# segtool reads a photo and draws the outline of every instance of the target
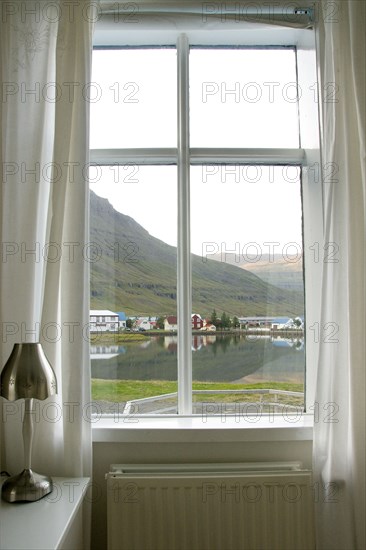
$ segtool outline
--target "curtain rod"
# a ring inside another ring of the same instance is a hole
[[[219,2],[184,3],[178,2],[129,2],[105,0],[100,0],[100,9],[103,14],[112,14],[118,11],[123,11],[134,10],[134,13],[142,16],[155,15],[186,16],[200,15],[204,18],[219,17],[223,19],[228,18],[247,18],[266,19],[272,17],[278,18],[282,16],[286,20],[287,18],[298,19],[299,23],[306,19],[309,23],[314,21],[314,7],[308,6],[294,6],[294,3],[288,4],[272,5],[265,3],[256,5],[239,2],[235,2],[231,4]]]

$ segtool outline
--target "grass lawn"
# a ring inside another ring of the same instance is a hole
[[[90,333],[90,344],[93,345],[99,344],[100,345],[116,345],[124,343],[143,341],[147,340],[147,336],[142,333],[136,332],[125,332],[121,333]]]
[[[119,402],[149,397],[176,392],[177,390],[177,382],[171,381],[150,380],[146,381],[136,380],[110,380],[92,379],[92,399],[96,401],[104,401]],[[265,382],[254,384],[235,384],[216,382],[193,382],[193,390],[232,390],[255,389],[267,389],[267,388],[298,392],[303,392],[303,385],[292,383]],[[228,394],[219,396],[219,400],[227,402],[250,401],[258,401],[258,394],[249,394],[244,397],[239,394]],[[218,394],[211,394],[209,395],[201,395],[194,396],[200,400],[218,402]],[[279,403],[285,399],[286,403],[297,404],[299,397],[284,396],[282,399],[279,395]]]

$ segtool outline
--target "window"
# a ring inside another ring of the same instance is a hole
[[[315,262],[309,262],[312,239],[318,229],[320,214],[315,207],[312,226],[306,224],[310,205],[319,199],[319,185],[310,186],[309,173],[314,177],[318,160],[316,104],[308,98],[314,98],[314,61],[312,48],[299,49],[294,31],[278,44],[259,32],[255,43],[230,44],[230,40],[208,43],[194,35],[176,32],[176,41],[159,39],[159,46],[143,36],[140,43],[96,47],[93,59],[93,81],[98,84],[99,95],[91,110],[91,240],[97,251],[91,266],[91,307],[111,310],[120,317],[111,335],[97,330],[92,334],[92,359],[93,397],[105,413],[117,411],[128,414],[239,415],[277,414],[284,410],[301,415],[312,387],[306,374],[317,350],[305,337],[305,320],[314,318],[316,300],[304,294],[304,262],[310,277],[316,272]]]

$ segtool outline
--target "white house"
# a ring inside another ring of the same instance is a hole
[[[151,330],[153,327],[151,323],[148,318],[141,318],[136,321],[135,326],[136,328],[146,330]]]
[[[203,325],[201,329],[199,330],[204,331],[208,331],[212,332],[216,331],[216,327],[215,325],[211,323],[206,320],[205,320]]]
[[[119,318],[118,314],[109,310],[90,310],[90,332],[118,332],[119,326]]]
[[[171,331],[177,331],[177,317],[175,316],[167,316],[164,321],[164,330]]]

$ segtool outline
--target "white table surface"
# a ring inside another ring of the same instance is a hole
[[[90,478],[75,478],[53,477],[54,488],[52,492],[39,501],[24,503],[8,503],[1,499],[0,508],[0,550],[45,550],[56,549],[60,547],[80,507],[90,482]],[[3,483],[4,477],[0,482]]]

